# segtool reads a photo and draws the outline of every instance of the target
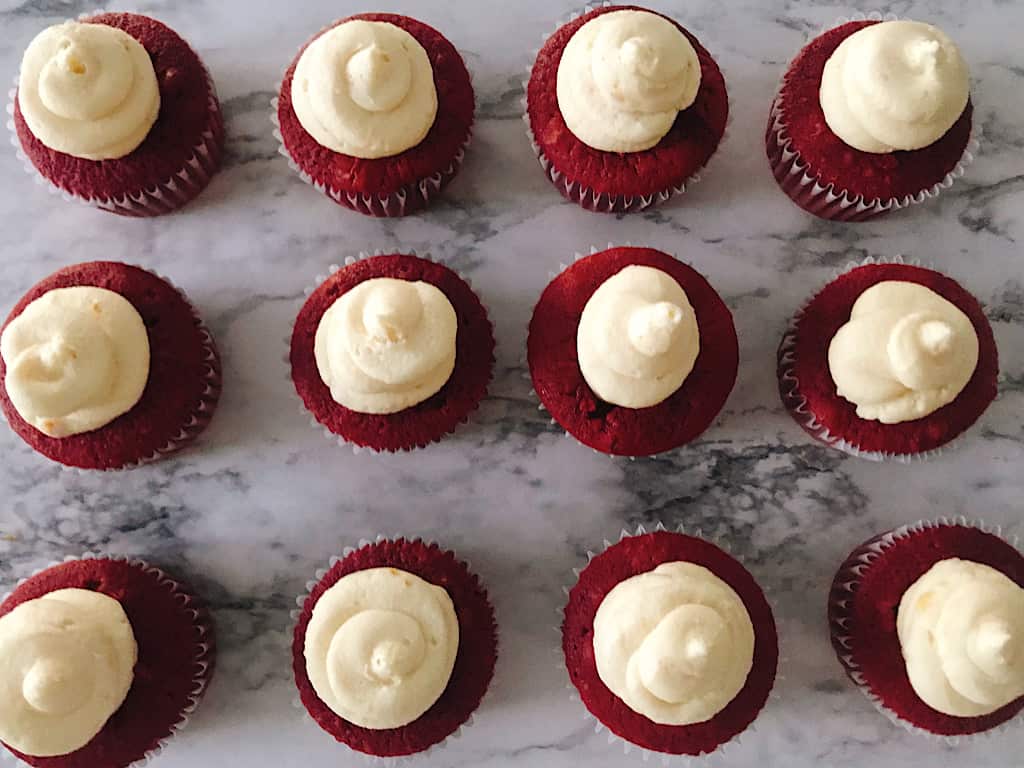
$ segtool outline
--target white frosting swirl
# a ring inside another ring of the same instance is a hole
[[[30,303],[19,316],[9,323],[0,336],[0,354],[6,367],[4,385],[14,407],[25,421],[48,436],[59,438],[91,431],[106,425],[135,406],[143,394],[149,375],[150,348],[146,328],[138,312],[128,300],[114,292],[91,285],[51,290]]]
[[[398,26],[385,22],[349,20],[319,35],[303,52],[295,68],[291,90],[293,108],[301,125],[319,144],[336,152],[365,159],[393,156],[419,144],[427,134],[435,121],[438,103],[432,67],[426,51],[412,35]]]
[[[899,281],[883,281],[864,291],[853,305],[849,321],[837,331],[830,344],[828,353],[829,367],[839,395],[855,404],[858,417],[890,424],[923,418],[955,399],[968,383],[977,365],[979,353],[978,338],[970,319],[956,306],[928,288],[914,283]]]
[[[1024,590],[1001,572],[987,565],[952,558],[937,562],[904,593],[898,608],[897,630],[911,685],[921,700],[931,708],[948,715],[963,717],[972,717],[989,714],[1024,695]]]
[[[446,295],[432,284],[388,278],[374,278],[361,283],[341,296],[323,315],[316,331],[314,353],[320,375],[336,402],[354,411],[373,414],[395,413],[420,403],[440,391],[454,371],[456,355],[457,315]]]
[[[693,368],[700,349],[699,331],[694,311],[685,292],[675,279],[663,271],[647,266],[629,265],[601,284],[584,306],[577,333],[577,351],[581,372],[588,385],[603,401],[629,408],[642,408],[656,405],[671,396],[681,385]]]
[[[23,116],[32,134],[50,149],[88,160],[116,159],[128,155],[144,141],[159,113],[160,95],[154,67],[147,51],[134,37],[119,29],[103,24],[66,22],[46,29],[34,38],[25,52],[21,66],[17,98]]]
[[[820,101],[828,127],[845,143],[863,152],[878,153],[919,149],[933,144],[953,126],[965,109],[969,96],[969,78],[967,66],[954,42],[935,26],[913,21],[887,21],[862,28],[845,39],[825,63],[820,90]]]
[[[315,606],[306,632],[304,650],[307,673],[317,695],[337,715],[361,727],[378,730],[402,727],[416,720],[434,704],[446,688],[454,666],[459,642],[459,626],[453,603],[445,590],[412,574],[392,568],[374,568],[347,574],[322,594]]]
[[[612,152],[639,152],[653,147],[669,132],[679,112],[690,106],[696,98],[701,80],[700,63],[692,44],[673,23],[661,16],[647,11],[622,10],[602,14],[583,24],[572,36],[563,51],[557,73],[556,92],[559,109],[570,131],[583,143],[595,149]]]
[[[632,710],[661,725],[685,725],[707,721],[723,709],[742,689],[752,666],[755,638],[752,623],[743,602],[731,587],[706,568],[689,562],[670,562],[617,584],[604,598],[595,615],[593,641],[597,671],[602,682]]]
[[[137,648],[132,628],[119,602],[103,594],[79,589],[61,589],[21,604],[0,619],[0,741],[25,754],[38,757],[64,756],[88,744],[123,703],[132,684]]]

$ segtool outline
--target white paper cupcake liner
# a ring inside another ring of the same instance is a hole
[[[410,453],[430,446],[404,448],[399,451],[393,451],[358,445],[333,432],[319,421],[308,409],[295,388],[292,373],[291,350],[294,328],[301,306],[291,320],[288,334],[284,339],[284,352],[282,360],[285,368],[284,376],[299,404],[299,414],[308,420],[311,427],[322,434],[325,440],[335,443],[339,447],[349,449],[355,456],[364,453],[379,455],[387,455],[397,453]],[[317,274],[313,282],[303,289],[303,306],[311,294],[327,280],[342,269],[362,260],[397,252],[393,250],[376,249],[372,251],[361,251],[355,256],[347,256],[342,265],[330,264],[326,274]],[[466,413],[466,417],[454,431],[438,437],[432,445],[455,433],[465,426],[487,396],[486,392],[475,408]],[[447,266],[409,249],[404,249],[400,254],[411,256]],[[457,276],[472,290],[473,286],[470,277],[462,272],[456,271]],[[494,378],[494,366],[492,362],[488,386],[488,390]]]
[[[825,219],[850,222],[866,221],[889,212],[913,206],[937,197],[963,175],[979,151],[981,132],[980,122],[973,119],[971,136],[959,162],[941,181],[913,195],[880,199],[867,200],[846,190],[837,189],[834,184],[822,185],[820,175],[814,172],[795,149],[787,131],[785,108],[781,96],[786,76],[784,72],[771,107],[766,134],[766,150],[773,174],[780,188],[799,206],[810,213]],[[866,15],[861,13],[841,18],[821,29],[815,37],[849,22],[898,20],[897,15],[874,12]]]
[[[25,172],[50,192],[64,199],[123,216],[145,218],[170,213],[194,199],[207,185],[221,165],[225,136],[223,118],[213,79],[203,63],[208,87],[208,120],[207,125],[183,167],[162,183],[151,188],[127,191],[116,197],[90,197],[81,195],[64,188],[41,174],[26,153],[17,134],[14,116],[19,76],[15,74],[13,87],[9,90],[7,109],[10,140]],[[96,10],[78,16],[79,21],[109,12],[104,10]]]
[[[306,582],[306,589],[295,598],[296,608],[289,611],[293,630],[287,634],[289,658],[291,656],[294,639],[294,629],[312,592],[334,566],[355,552],[368,546],[386,541],[395,541],[403,539],[409,542],[421,542],[428,546],[436,546],[443,551],[449,552],[465,565],[470,574],[474,575],[470,561],[460,558],[455,550],[442,547],[434,540],[398,535],[377,534],[373,539],[360,539],[356,545],[344,547],[341,556],[331,556],[326,567],[315,570],[312,579]],[[453,733],[422,751],[408,755],[390,757],[373,755],[353,749],[343,742],[339,742],[350,754],[359,758],[362,763],[369,766],[394,766],[403,765],[429,755],[433,756],[463,736],[466,729],[472,726],[475,716],[475,711]],[[293,709],[301,713],[302,721],[315,727],[318,733],[334,737],[322,729],[305,707],[297,690],[291,700]],[[494,675],[477,708],[482,706],[487,697],[496,686],[497,672],[501,665],[500,655],[498,651]],[[500,636],[496,636],[496,650],[500,651]]]
[[[538,143],[532,129],[528,108],[528,88],[534,64],[540,49],[532,51],[531,63],[526,72],[526,79],[522,81],[523,95],[521,100],[522,118],[530,145],[548,179],[564,197],[590,211],[600,213],[629,213],[640,212],[664,203],[687,190],[699,182],[728,139],[734,114],[732,99],[728,96],[728,114],[724,131],[714,152],[700,169],[678,184],[648,195],[613,195],[609,193],[599,193],[555,168]],[[541,39],[541,46],[563,26],[594,10],[616,4],[609,0],[585,5],[581,11],[572,13]]]
[[[859,546],[849,555],[834,578],[829,595],[829,623],[833,644],[850,651],[846,653],[836,648],[837,658],[851,680],[879,712],[891,722],[910,733],[952,746],[962,745],[1001,734],[1024,723],[1024,711],[1003,723],[988,730],[968,735],[948,736],[932,733],[905,720],[888,707],[874,694],[854,658],[852,650],[852,637],[847,633],[854,620],[849,609],[863,575],[882,554],[902,540],[929,529],[950,526],[970,527],[997,536],[1017,549],[1019,543],[1016,536],[1004,537],[1000,526],[992,526],[981,520],[959,516],[950,518],[943,517],[933,520],[922,520],[915,523],[901,526],[878,536]]]
[[[768,706],[767,702],[747,728],[708,753],[693,755],[663,753],[644,748],[616,734],[593,715],[583,704],[578,691],[568,679],[565,684],[571,701],[581,706],[585,719],[593,725],[596,734],[606,733],[608,745],[619,743],[625,755],[636,754],[644,763],[656,761],[663,765],[680,766],[684,768],[705,768],[726,764],[726,758],[730,757],[740,744],[757,731],[757,720]],[[556,612],[560,623],[554,628],[560,642],[555,652],[558,658],[558,671],[561,676],[566,676],[566,664],[562,646],[564,613],[571,590],[578,581],[580,574],[593,559],[626,538],[660,532],[678,533],[702,539],[718,547],[743,565],[741,561],[720,537],[705,537],[700,530],[688,531],[682,524],[669,528],[659,521],[652,526],[638,525],[634,532],[622,528],[617,537],[605,538],[600,549],[596,552],[587,549],[585,566],[571,569],[576,581],[562,587],[565,600]],[[769,701],[779,701],[780,697],[775,688],[775,683],[786,678],[780,673],[787,661],[782,652],[781,638],[779,638],[779,653],[774,684],[769,694]],[[758,583],[774,618],[776,614],[768,590]]]
[[[171,727],[171,732],[141,758],[125,766],[115,768],[142,768],[149,765],[164,751],[171,740],[188,725],[206,690],[213,674],[216,651],[215,635],[211,618],[208,611],[197,603],[197,598],[180,583],[173,579],[162,570],[140,559],[90,552],[77,556],[67,556],[62,560],[54,561],[30,576],[20,579],[13,590],[9,591],[0,599],[0,603],[4,602],[16,589],[39,573],[53,567],[74,561],[95,559],[108,560],[125,563],[155,577],[159,583],[174,594],[183,611],[190,615],[201,638],[193,659],[193,686],[178,719]],[[5,747],[0,746],[0,758],[18,766],[27,765]]]

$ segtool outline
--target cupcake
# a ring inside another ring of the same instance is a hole
[[[815,439],[851,454],[873,460],[926,458],[973,425],[997,394],[998,358],[993,332],[978,301],[953,280],[937,272],[905,263],[866,263],[841,273],[796,314],[783,338],[778,353],[779,390],[784,404],[798,424]]]
[[[556,30],[539,51],[527,85],[525,118],[533,147],[548,178],[565,197],[591,211],[619,213],[643,210],[684,191],[714,154],[725,133],[729,107],[725,81],[715,61],[692,34],[669,17],[634,6],[607,6],[590,10]]]
[[[1024,706],[1024,555],[997,535],[962,521],[942,520],[901,527],[873,538],[853,551],[837,572],[829,597],[828,614],[833,646],[846,673],[886,716],[913,732],[955,738],[986,732],[1014,718]]]
[[[124,768],[155,755],[188,721],[212,676],[215,651],[211,619],[199,599],[158,569],[137,560],[98,557],[80,560],[70,559],[24,580],[0,605],[0,654],[3,658],[4,694],[0,699],[0,743],[27,764],[41,768],[74,768],[85,766]]]
[[[147,217],[170,212],[196,197],[220,166],[224,140],[224,125],[213,82],[201,60],[188,44],[166,25],[145,16],[128,13],[104,13],[44,29],[30,44],[22,61],[17,89],[13,93],[13,126],[27,169],[67,196],[111,212],[128,216]]]
[[[709,283],[697,271],[662,252],[648,248],[616,247],[579,259],[548,284],[535,308],[529,327],[528,362],[535,393],[555,421],[580,442],[600,452],[616,455],[647,456],[677,448],[695,439],[715,420],[735,383],[738,365],[738,340],[730,311]]]
[[[63,268],[34,286],[10,312],[0,334],[0,404],[13,430],[33,449],[63,466],[100,470],[120,469],[154,460],[176,451],[193,441],[210,421],[220,393],[220,365],[214,341],[185,297],[167,281],[141,268],[115,262],[92,262]]]
[[[376,217],[407,215],[424,207],[457,175],[470,139],[474,120],[475,98],[470,78],[460,54],[440,32],[412,18],[394,14],[358,14],[330,25],[307,43],[287,70],[272,109],[282,153],[303,179],[343,206]]]
[[[334,562],[327,572],[319,572],[308,593],[299,598],[300,612],[294,632],[293,669],[302,704],[320,727],[353,750],[377,757],[397,757],[423,752],[457,732],[479,706],[493,675],[497,651],[497,637],[493,609],[477,577],[454,554],[418,540],[396,539],[365,543]]]
[[[967,66],[954,42],[940,30],[922,22],[872,19],[843,23],[812,40],[791,63],[773,103],[766,132],[766,150],[775,178],[783,190],[800,208],[825,219],[861,221],[935,197],[961,174],[977,148],[971,137],[972,113]]]
[[[422,447],[440,440],[466,420],[485,396],[493,373],[495,341],[487,312],[469,285],[448,267],[411,255],[391,254],[355,260],[334,273],[313,290],[296,319],[290,343],[291,376],[297,392],[313,419],[343,442],[383,453]]]
[[[614,735],[643,749],[660,753],[695,756],[713,752],[749,727],[765,704],[775,680],[778,658],[778,643],[773,614],[762,592],[748,571],[722,549],[702,539],[660,528],[654,533],[622,534],[621,540],[590,560],[570,591],[562,625],[562,645],[569,676],[587,710]]]

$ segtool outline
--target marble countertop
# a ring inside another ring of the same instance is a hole
[[[727,141],[701,184],[661,210],[624,219],[590,214],[560,199],[533,159],[520,119],[521,80],[541,39],[576,5],[570,0],[521,0],[515,3],[391,1],[384,8],[414,15],[444,31],[464,53],[478,89],[478,128],[464,168],[442,201],[422,216],[386,222],[344,211],[302,183],[277,154],[267,110],[282,70],[306,37],[334,18],[370,8],[351,1],[148,0],[124,5],[167,21],[198,48],[213,72],[225,109],[229,138],[225,168],[198,202],[180,214],[149,221],[126,220],[63,203],[26,179],[12,151],[0,151],[0,308],[5,312],[37,280],[67,263],[105,258],[139,263],[172,277],[197,304],[219,341],[224,361],[224,394],[217,416],[196,450],[151,467],[111,476],[67,473],[29,452],[7,428],[0,429],[0,583],[4,588],[57,558],[90,550],[142,556],[191,579],[214,605],[221,649],[217,676],[193,722],[156,763],[162,768],[223,764],[273,768],[359,765],[360,761],[295,710],[287,645],[294,599],[314,571],[345,546],[378,533],[433,537],[467,557],[489,587],[501,629],[501,656],[491,692],[461,739],[419,761],[423,766],[623,766],[622,748],[596,733],[566,689],[553,627],[573,565],[622,528],[661,520],[722,537],[771,593],[785,657],[774,699],[724,763],[742,768],[773,762],[790,766],[1010,766],[1024,754],[1024,729],[956,748],[910,736],[879,715],[844,677],[826,638],[825,599],[832,573],[849,550],[875,532],[925,517],[966,514],[1019,529],[1024,493],[1024,156],[1024,60],[1014,28],[1024,24],[1024,5],[994,0],[910,0],[891,10],[941,25],[960,43],[973,70],[976,120],[984,129],[983,151],[962,182],[935,203],[873,223],[853,226],[820,222],[802,213],[774,186],[763,153],[763,129],[776,78],[810,32],[857,8],[773,0],[662,2],[650,6],[676,14],[716,56],[728,80],[735,115]],[[694,264],[726,298],[736,318],[741,348],[739,381],[718,424],[689,449],[661,458],[631,462],[599,456],[569,440],[538,411],[522,375],[525,328],[534,302],[553,271],[576,251],[610,242],[657,246]],[[783,411],[775,389],[774,352],[788,316],[817,287],[849,261],[903,253],[957,276],[985,303],[1002,352],[1002,395],[960,446],[926,465],[874,465],[811,443]],[[499,341],[496,381],[477,418],[450,440],[409,456],[355,455],[326,442],[301,414],[282,359],[284,338],[314,276],[347,255],[372,248],[416,249],[468,273],[492,313]],[[98,7],[86,1],[0,0],[0,73],[14,76],[24,46],[45,25]]]

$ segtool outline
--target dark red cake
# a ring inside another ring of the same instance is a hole
[[[61,190],[111,212],[133,216],[151,216],[169,212],[192,200],[207,184],[220,165],[224,139],[223,119],[212,80],[202,62],[186,41],[162,23],[145,16],[129,13],[104,13],[85,19],[85,23],[104,24],[121,29],[139,41],[151,56],[160,92],[160,112],[146,139],[130,154],[120,159],[96,161],[79,158],[50,149],[32,135],[15,99],[14,123],[23,151],[40,174]]]
[[[443,741],[467,721],[479,705],[491,681],[497,656],[497,631],[493,610],[486,592],[475,575],[450,552],[442,550],[435,544],[400,538],[365,545],[334,565],[313,589],[305,601],[294,632],[293,651],[293,671],[303,704],[320,727],[354,750],[379,757],[394,757],[415,754]],[[305,634],[315,605],[323,593],[347,574],[376,567],[390,567],[411,573],[430,583],[444,588],[453,602],[459,626],[459,646],[453,670],[447,686],[439,699],[418,719],[400,728],[377,730],[360,727],[341,718],[321,701],[308,678],[304,654]]]
[[[717,149],[724,134],[729,112],[728,97],[724,77],[712,57],[689,31],[666,16],[692,43],[701,65],[701,84],[694,103],[680,113],[670,131],[655,147],[641,152],[617,153],[593,149],[579,140],[568,128],[558,106],[556,89],[558,68],[564,49],[575,32],[587,22],[602,14],[625,10],[647,11],[637,6],[608,6],[592,10],[558,29],[541,49],[533,66],[527,89],[527,107],[531,135],[549,177],[563,195],[588,209],[603,212],[621,212],[641,210],[664,200],[677,191],[706,164]]]
[[[590,713],[619,737],[648,750],[673,754],[698,755],[711,752],[741,733],[752,723],[766,702],[775,680],[778,660],[778,640],[772,612],[760,588],[746,569],[727,553],[707,541],[679,533],[660,531],[624,538],[591,560],[570,592],[562,627],[562,642],[566,665],[572,682]],[[741,691],[723,710],[705,722],[682,726],[661,725],[632,710],[606,687],[598,675],[593,647],[593,622],[598,609],[607,594],[620,582],[651,570],[664,563],[678,561],[690,562],[705,567],[729,585],[742,600],[754,627],[755,643],[752,668]]]
[[[401,15],[382,13],[366,13],[340,20],[315,35],[299,52],[286,72],[280,90],[276,114],[284,149],[301,171],[340,205],[372,216],[402,216],[423,208],[458,173],[474,122],[475,98],[469,74],[458,51],[440,32],[417,20]],[[418,145],[392,157],[364,159],[335,152],[319,144],[301,125],[292,107],[291,90],[295,68],[306,47],[325,32],[340,24],[352,20],[386,22],[402,28],[415,38],[425,50],[431,62],[438,102],[436,119],[428,134]]]
[[[122,768],[143,759],[176,732],[200,698],[213,672],[215,653],[213,628],[210,616],[200,600],[161,571],[140,561],[99,558],[70,561],[44,570],[21,584],[0,606],[0,616],[8,613],[20,604],[60,589],[75,588],[99,592],[119,601],[131,624],[138,650],[133,682],[124,702],[90,742],[72,754],[56,757],[31,757],[6,747],[27,764],[41,768]]]
[[[846,272],[831,282],[796,315],[779,348],[778,367],[780,395],[791,415],[812,437],[870,458],[908,457],[927,453],[943,446],[973,425],[997,395],[998,355],[992,330],[978,301],[955,281],[934,271],[909,264],[866,264]],[[970,318],[979,339],[979,359],[975,372],[962,392],[949,404],[922,418],[895,424],[887,424],[857,417],[855,404],[838,395],[828,364],[828,349],[834,335],[849,319],[853,305],[863,292],[877,283],[891,280],[917,283],[930,289],[955,305]]]
[[[736,380],[738,365],[738,342],[730,310],[706,280],[691,267],[662,252],[650,248],[622,247],[603,251],[577,261],[548,284],[535,309],[529,328],[528,359],[534,390],[555,421],[583,444],[610,455],[647,456],[673,449],[690,442],[707,429],[720,412]],[[578,361],[577,334],[581,314],[588,300],[603,282],[629,265],[652,266],[672,276],[683,288],[695,312],[700,335],[700,350],[693,368],[679,389],[664,401],[649,408],[631,409],[601,401],[584,380]]]
[[[958,120],[946,134],[932,145],[918,150],[876,154],[860,151],[848,145],[833,133],[826,122],[819,95],[825,63],[846,37],[878,21],[857,21],[843,24],[817,37],[800,52],[789,67],[773,106],[767,130],[766,147],[777,180],[794,201],[810,212],[825,218],[860,220],[891,210],[894,203],[918,202],[956,168],[962,159],[970,141],[973,109],[970,101]],[[853,205],[829,199],[823,187]],[[819,188],[804,182],[805,174],[817,182]]]
[[[495,345],[492,326],[485,309],[471,288],[453,271],[446,266],[410,255],[392,254],[359,260],[332,275],[311,294],[297,317],[292,335],[290,356],[293,383],[305,406],[324,427],[351,443],[378,451],[409,450],[436,442],[467,420],[486,394],[493,372]],[[393,414],[366,414],[351,410],[336,402],[319,374],[314,353],[315,334],[324,313],[345,293],[366,280],[385,277],[430,283],[442,291],[455,309],[458,321],[455,369],[441,391],[421,403]]]
[[[975,734],[992,728],[1011,719],[1024,709],[1024,696],[988,715],[973,717],[957,717],[938,712],[924,703],[913,690],[906,670],[896,626],[899,603],[906,590],[935,564],[943,559],[958,558],[987,565],[1003,573],[1020,586],[1024,586],[1024,555],[998,536],[964,524],[940,521],[907,526],[873,538],[853,551],[837,572],[829,597],[828,615],[833,645],[841,664],[854,681],[890,714],[911,725],[933,734],[952,736]]]
[[[20,300],[5,320],[4,328],[31,302],[50,290],[75,286],[94,286],[117,292],[135,306],[147,329],[150,348],[150,373],[142,398],[132,409],[98,430],[62,438],[48,437],[20,418],[4,388],[0,386],[0,404],[13,430],[36,451],[64,465],[86,469],[120,469],[173,453],[194,440],[210,422],[220,394],[220,362],[213,340],[184,296],[165,280],[141,268],[115,262],[91,262],[64,268],[37,284]],[[6,367],[0,358],[0,382],[6,377]]]

